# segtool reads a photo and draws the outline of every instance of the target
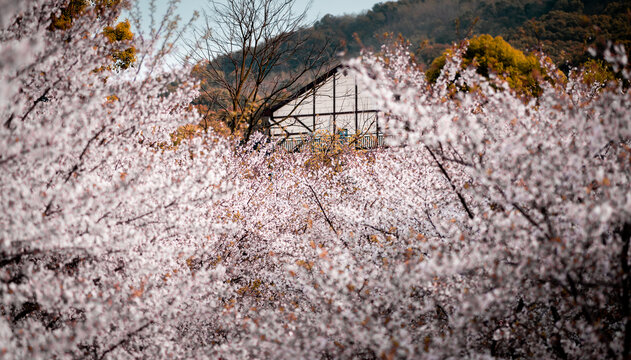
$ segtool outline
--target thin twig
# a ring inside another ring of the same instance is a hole
[[[469,208],[463,196],[457,189],[455,185],[440,161],[438,159],[433,152],[429,147],[430,146],[425,146],[428,151],[439,167],[441,171],[448,181],[451,186],[453,190],[457,195],[467,214],[470,219],[474,218],[473,214]]]
[[[126,337],[103,352],[99,358],[100,359],[104,359],[106,355],[114,350],[120,346],[128,342],[131,338],[132,337],[139,333],[154,323],[153,321],[149,321],[148,323],[142,326],[134,331],[127,334]]]
[[[307,186],[311,191],[314,197],[316,203],[320,209],[324,216],[326,221],[334,232],[335,233],[337,234],[337,232],[331,221],[328,216],[317,195],[313,188],[308,184],[307,185]]]

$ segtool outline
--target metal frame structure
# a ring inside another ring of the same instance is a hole
[[[270,124],[269,134],[272,138],[282,136],[282,143],[285,148],[291,151],[298,150],[304,143],[306,138],[313,138],[317,130],[316,124],[318,117],[325,117],[331,120],[327,127],[332,130],[331,134],[336,134],[338,129],[338,119],[343,116],[354,115],[354,126],[355,132],[360,138],[355,141],[357,147],[371,147],[383,146],[383,135],[380,131],[379,120],[379,110],[375,108],[371,109],[362,108],[360,101],[360,89],[354,80],[354,90],[352,95],[353,103],[352,111],[347,110],[339,111],[338,96],[338,80],[339,74],[347,77],[346,68],[342,65],[338,65],[312,82],[301,88],[291,97],[269,109],[264,112]],[[332,78],[332,108],[328,106],[329,111],[317,113],[317,102],[316,96],[322,96],[318,91]],[[276,112],[296,101],[294,110],[310,99],[312,103],[311,112],[292,113],[275,116]],[[360,120],[361,115],[374,117],[374,130],[362,135]],[[284,125],[290,120],[294,131],[288,131]],[[282,129],[282,135],[274,134],[274,129]],[[303,129],[296,131],[296,127]],[[348,93],[344,96],[348,97]]]

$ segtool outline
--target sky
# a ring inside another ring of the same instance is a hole
[[[328,14],[336,15],[355,14],[371,9],[374,4],[387,0],[311,0],[311,4],[307,13],[307,22],[311,23],[316,21]],[[180,25],[188,23],[196,10],[201,13],[204,8],[207,8],[207,0],[181,0],[177,11],[181,18]],[[176,51],[168,56],[167,61],[170,65],[175,66],[181,61],[178,59],[181,54],[186,52],[184,44],[189,41],[195,36],[189,31],[184,34],[183,43],[181,40],[176,47]],[[149,34],[149,6],[150,0],[136,0],[142,12],[142,33]],[[169,0],[156,0],[157,11],[154,17],[158,21],[163,18],[168,6]],[[305,9],[309,5],[310,0],[295,0],[295,5],[294,9],[299,12]],[[137,29],[132,30],[137,33]],[[121,16],[125,17],[125,13]]]
[[[359,13],[363,11],[368,10],[376,3],[386,1],[384,0],[312,0],[311,6],[308,12],[309,22],[315,21],[327,14],[338,15]],[[189,20],[195,10],[201,11],[206,5],[206,0],[181,0],[178,10],[183,21]],[[157,0],[158,8],[158,18],[164,13],[168,0]],[[306,8],[310,0],[296,0],[296,9],[299,10]],[[144,12],[148,11],[149,0],[137,0],[141,5]]]

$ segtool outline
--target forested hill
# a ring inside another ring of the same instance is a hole
[[[428,65],[456,41],[482,34],[501,36],[513,47],[527,53],[537,49],[543,51],[565,72],[572,67],[579,66],[589,59],[588,48],[594,45],[599,48],[598,54],[603,54],[603,48],[609,40],[625,45],[627,51],[631,49],[631,0],[398,0],[379,3],[361,14],[337,16],[327,15],[309,27],[303,28],[284,37],[283,43],[274,50],[292,56],[280,56],[273,66],[263,70],[265,81],[253,93],[259,95],[270,85],[289,84],[284,91],[275,93],[279,99],[265,99],[266,104],[273,103],[311,80],[315,73],[324,71],[339,61],[338,54],[342,53],[347,58],[358,56],[363,47],[376,50],[392,36],[401,35],[411,43],[411,50],[415,53],[417,63]],[[226,88],[225,84],[238,83],[235,79],[235,62],[226,55],[213,60],[215,79],[207,76],[210,63],[200,63],[198,77],[202,82],[203,95],[195,100],[195,104],[203,106],[206,112],[220,108],[228,111],[236,103],[247,103],[242,99],[226,98],[227,94],[239,93]],[[250,63],[255,71],[257,63],[267,63],[259,59],[253,61],[248,54],[246,63]],[[297,71],[312,63],[312,72]],[[293,74],[308,74],[296,78]]]
[[[327,39],[348,55],[357,55],[363,46],[376,48],[383,42],[383,33],[401,34],[411,42],[420,62],[428,64],[448,45],[471,34],[487,33],[493,35],[500,35],[521,50],[529,51],[540,47],[560,65],[568,61],[572,64],[580,63],[584,59],[586,46],[609,39],[627,44],[631,43],[631,1],[585,0],[401,0],[397,2],[385,2],[374,5],[372,9],[358,15],[333,16],[326,15],[309,29],[317,42]]]

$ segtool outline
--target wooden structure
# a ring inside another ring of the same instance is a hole
[[[372,148],[383,144],[383,134],[379,122],[379,112],[373,100],[343,65],[336,67],[299,90],[290,98],[267,110],[265,115],[270,125],[269,135],[274,139],[281,139],[281,143],[288,151],[296,151],[308,141],[317,141],[324,136],[337,135],[340,141],[347,141],[360,148]]]

